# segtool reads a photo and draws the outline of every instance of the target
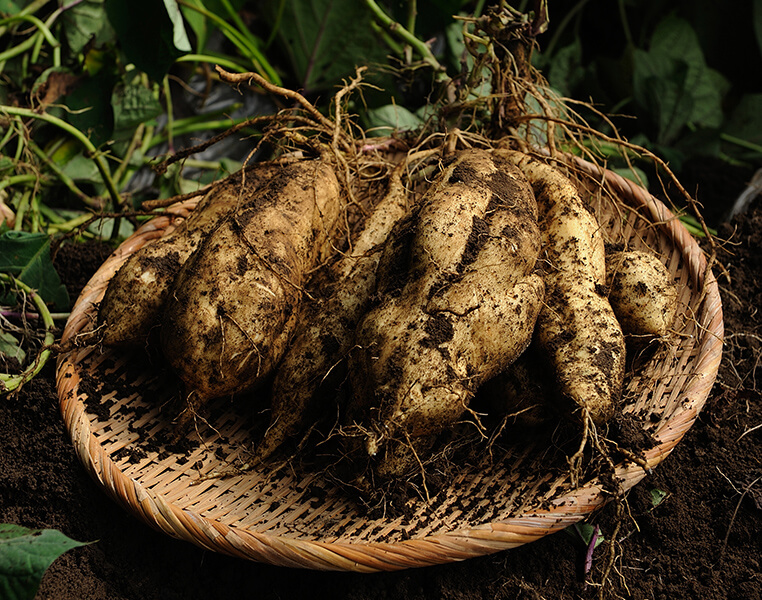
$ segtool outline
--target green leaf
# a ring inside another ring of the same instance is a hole
[[[53,266],[50,254],[50,238],[45,234],[39,234],[17,231],[6,231],[0,235],[0,272],[9,273],[38,292],[45,301],[53,304],[58,310],[66,310],[69,305],[69,295]]]
[[[132,62],[136,67],[147,74],[154,81],[161,81],[171,66],[184,52],[178,49],[175,44],[175,28],[164,4],[153,0],[105,0],[106,13],[118,36],[119,42],[128,62]]]
[[[450,24],[445,30],[445,35],[449,52],[449,61],[453,68],[459,73],[462,68],[461,61],[465,58],[467,68],[471,68],[473,64],[473,56],[467,52],[463,36],[463,24],[457,21]]]
[[[82,546],[86,544],[72,540],[59,531],[50,529],[34,530],[11,524],[0,524],[0,596],[6,600],[32,600],[35,596],[43,575],[53,561],[70,549]]]
[[[403,131],[416,130],[424,125],[424,120],[404,107],[394,104],[391,104],[367,111],[368,128],[371,135],[390,135],[396,131]]]
[[[185,5],[185,4],[195,6],[201,8],[205,8],[204,3],[200,0],[187,0],[180,8],[183,16],[195,35],[196,45],[198,52],[203,52],[206,48],[207,43],[210,31],[210,26],[206,17],[199,12]]]
[[[721,74],[707,66],[697,35],[689,23],[675,16],[668,16],[656,26],[648,52],[639,49],[633,50],[633,84],[635,100],[653,116],[658,126],[658,142],[665,144],[673,143],[685,125],[691,124],[702,127],[718,127],[722,121],[722,100],[730,85]]]
[[[3,355],[8,358],[17,360],[20,365],[23,365],[26,357],[26,354],[21,347],[18,339],[9,332],[3,331],[0,330],[0,355]]]
[[[550,68],[548,72],[548,80],[551,86],[565,96],[571,96],[572,90],[584,79],[585,73],[582,58],[582,45],[579,38],[575,38],[573,43],[560,49],[555,55],[550,63]]]
[[[588,523],[582,523],[577,525],[578,531],[583,540],[586,545],[589,545],[592,539],[595,530],[594,526]],[[597,548],[605,539],[603,535],[600,533],[596,539],[594,547]]]
[[[365,65],[384,61],[385,52],[382,46],[371,32],[372,16],[364,2],[356,0],[287,0],[280,23],[279,36],[282,45],[289,57],[300,86],[308,92],[328,89],[340,83],[341,79],[353,75],[356,65]],[[277,21],[277,2],[269,2],[267,6],[268,16],[273,27]]]
[[[576,523],[564,529],[564,532],[580,542],[586,547],[589,546],[595,531],[595,527],[588,523]],[[605,537],[601,534],[599,529],[599,533],[594,546],[596,548],[605,541]]]
[[[163,0],[167,13],[172,24],[173,36],[173,43],[175,48],[182,52],[191,52],[191,46],[186,32],[182,14],[176,0]]]
[[[93,160],[87,158],[80,153],[68,160],[62,168],[63,173],[67,175],[75,181],[82,182],[86,182],[94,185],[98,185],[102,183],[101,177],[97,167]]]
[[[111,104],[113,108],[114,120],[114,129],[119,130],[134,130],[138,125],[152,120],[161,115],[164,109],[159,101],[148,88],[135,82],[134,84],[119,85],[115,88],[111,98]]]
[[[650,490],[651,503],[653,508],[655,508],[661,504],[668,496],[668,493],[658,488],[653,488],[655,489]]]
[[[636,167],[628,167],[624,168],[616,168],[612,169],[613,172],[618,174],[623,177],[630,180],[646,189],[649,189],[648,177],[644,171]]]
[[[17,13],[21,11],[29,2],[23,0],[19,1],[9,0],[0,0],[0,13],[7,15],[12,15]]]
[[[758,146],[762,146],[762,94],[745,94],[740,100],[723,129],[723,133]],[[759,160],[759,153],[749,150],[748,154]]]
[[[65,103],[71,111],[67,115],[68,122],[87,135],[95,146],[99,146],[110,140],[114,129],[114,115],[111,103],[112,91],[116,78],[113,72],[109,69],[104,68],[94,75],[83,79],[72,92],[66,96]]]
[[[84,0],[81,2],[72,4],[67,10],[63,12],[62,19],[64,34],[72,54],[76,54],[82,51],[92,39],[97,45],[113,42],[115,35],[105,11],[104,0]]]

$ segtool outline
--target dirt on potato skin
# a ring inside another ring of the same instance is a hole
[[[267,566],[214,554],[154,531],[123,510],[93,483],[76,457],[59,413],[51,364],[15,396],[2,398],[0,409],[0,521],[38,528],[55,528],[90,545],[67,552],[50,567],[44,578],[37,598],[62,600],[88,598],[111,600],[198,599],[247,597],[270,598],[330,597],[363,600],[388,599],[585,599],[598,597],[599,586],[585,583],[580,573],[586,549],[572,536],[560,533],[522,547],[450,565],[371,575],[301,571]],[[721,227],[721,234],[734,240],[718,258],[731,276],[730,282],[720,278],[727,341],[718,381],[699,419],[666,461],[629,493],[615,548],[616,559],[603,598],[734,600],[757,600],[762,594],[762,467],[760,451],[762,400],[755,381],[762,381],[759,364],[762,317],[755,309],[762,304],[762,204],[758,201],[747,215],[732,226]],[[60,271],[71,292],[83,285],[110,249],[83,245],[66,251],[81,254]],[[608,540],[614,530],[618,510],[613,503],[591,518]],[[595,551],[591,578],[599,582],[607,551],[606,543]],[[652,498],[667,495],[656,507]]]

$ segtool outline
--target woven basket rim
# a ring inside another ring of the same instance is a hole
[[[585,518],[607,500],[603,484],[596,478],[552,501],[549,506],[478,526],[395,542],[327,542],[295,539],[233,527],[177,506],[123,473],[92,433],[84,404],[76,392],[78,350],[71,350],[59,356],[57,366],[57,386],[62,416],[78,456],[92,477],[111,497],[148,524],[172,536],[224,554],[278,565],[327,570],[384,571],[446,563],[515,547],[551,534]],[[666,458],[692,425],[711,391],[720,364],[724,329],[718,285],[697,242],[668,208],[643,188],[615,173],[578,158],[568,157],[574,166],[594,177],[601,178],[632,206],[644,209],[681,251],[684,263],[703,294],[701,317],[704,334],[698,347],[699,355],[680,410],[665,421],[659,431],[659,443],[643,453],[648,466],[653,468]],[[62,336],[62,345],[72,342],[91,320],[91,313],[108,281],[127,257],[144,244],[163,235],[177,217],[186,217],[198,201],[190,200],[170,207],[165,215],[157,217],[142,226],[107,259],[85,288],[75,304]],[[647,474],[643,466],[625,460],[616,466],[615,475],[624,491],[630,489]]]

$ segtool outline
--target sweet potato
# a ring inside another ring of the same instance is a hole
[[[583,203],[577,189],[568,178],[556,169],[522,153],[506,152],[506,156],[524,172],[531,183],[537,200],[543,249],[542,260],[546,290],[545,305],[537,320],[536,335],[554,367],[560,393],[588,411],[595,424],[602,424],[613,415],[622,391],[625,361],[625,344],[623,332],[607,298],[604,241],[596,219]]]
[[[513,432],[517,427],[524,431],[534,431],[538,427],[548,422],[554,415],[552,398],[550,398],[548,382],[552,380],[553,374],[533,343],[520,357],[505,370],[485,383],[479,391],[479,399],[481,407],[494,420],[507,418]]]
[[[665,265],[653,254],[643,251],[610,252],[606,257],[607,269],[607,282],[610,292],[609,298],[613,309],[626,335],[645,340],[664,337],[674,321],[677,309],[677,288],[673,279]]]
[[[445,166],[413,213],[397,223],[388,240],[377,272],[377,302],[361,320],[356,337],[357,348],[349,358],[353,396],[347,420],[363,433],[365,451],[376,459],[375,473],[382,478],[397,476],[416,465],[417,455],[430,444],[431,439],[460,418],[479,385],[512,363],[528,344],[543,297],[543,282],[533,271],[540,247],[536,205],[529,185],[519,170],[485,150],[463,151]]]
[[[299,431],[320,386],[331,389],[331,384],[343,375],[343,360],[354,343],[354,330],[367,305],[369,297],[375,286],[375,274],[380,255],[378,247],[386,238],[394,223],[408,211],[407,198],[398,168],[391,176],[387,193],[368,218],[363,230],[354,243],[351,252],[330,271],[336,282],[332,285],[326,298],[305,303],[298,330],[274,379],[271,406],[271,423],[256,451],[255,460],[265,459],[288,438]]]
[[[275,166],[271,164],[259,164],[216,184],[210,189],[187,219],[178,224],[174,231],[155,241],[146,245],[130,256],[110,281],[98,310],[98,329],[101,343],[111,346],[134,345],[145,344],[150,331],[159,325],[161,312],[175,278],[182,265],[199,245],[202,239],[213,231],[224,215],[237,206],[245,206],[274,171]]]
[[[283,354],[296,323],[306,273],[316,265],[338,225],[341,208],[341,189],[331,166],[324,160],[308,160],[282,167],[254,196],[248,206],[232,212],[203,242],[181,268],[165,307],[161,335],[162,350],[185,385],[185,394],[190,413],[210,398],[241,392],[259,383],[271,373]]]

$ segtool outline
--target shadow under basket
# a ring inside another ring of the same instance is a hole
[[[402,514],[373,515],[326,475],[265,466],[222,478],[208,476],[243,462],[255,441],[236,403],[224,398],[213,405],[206,425],[190,433],[182,443],[173,442],[171,401],[178,389],[167,372],[149,362],[145,352],[76,346],[93,326],[99,302],[111,277],[131,253],[172,230],[175,219],[187,216],[196,204],[188,202],[174,206],[139,229],[104,263],[79,297],[63,334],[63,346],[76,348],[58,357],[57,386],[62,414],[78,455],[93,478],[119,503],[157,530],[217,552],[282,566],[349,571],[386,571],[451,562],[512,548],[555,532],[581,520],[610,499],[605,490],[612,480],[592,474],[573,487],[568,471],[548,465],[548,442],[501,448],[473,464],[462,465],[431,500],[411,499]],[[720,363],[723,332],[722,312],[717,283],[699,246],[672,212],[645,190],[620,176],[571,157],[568,163],[586,183],[587,196],[609,241],[656,253],[672,273],[679,288],[679,308],[673,333],[627,375],[624,394],[625,413],[653,442],[641,455],[653,468],[667,456],[692,425],[708,397]],[[622,458],[613,474],[625,491],[646,476],[643,466]]]

